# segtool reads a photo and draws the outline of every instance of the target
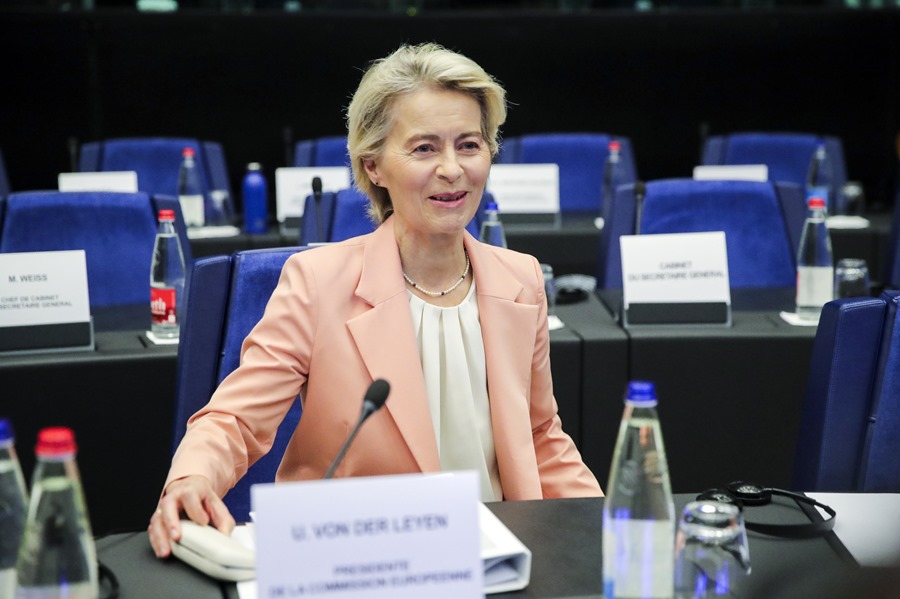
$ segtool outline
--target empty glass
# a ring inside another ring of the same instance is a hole
[[[837,265],[834,272],[834,295],[835,299],[854,297],[864,297],[870,295],[870,284],[868,267],[864,259],[846,258],[840,260]]]
[[[675,545],[674,598],[679,599],[705,599],[740,594],[740,589],[746,586],[746,578],[750,571],[749,549],[744,522],[740,510],[736,505],[713,501],[693,501],[684,508],[679,524]]]
[[[547,298],[548,306],[548,315],[555,315],[555,308],[557,291],[553,268],[550,264],[540,264],[544,282],[545,290],[545,294]]]

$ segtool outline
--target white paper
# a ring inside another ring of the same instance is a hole
[[[722,302],[731,305],[725,234],[719,231],[715,232],[620,236],[624,304],[626,308],[632,303],[665,303]]]
[[[351,187],[350,170],[346,167],[283,167],[275,170],[276,194],[276,207],[277,221],[283,223],[287,218],[302,217],[305,209],[305,198],[312,193],[312,182],[315,176],[322,180],[323,192],[334,192]]]
[[[41,325],[86,322],[90,321],[90,313],[85,252],[81,250],[16,253],[0,253],[0,327]]]
[[[138,191],[138,179],[135,171],[107,171],[103,172],[87,172],[59,173],[58,178],[58,190],[65,192],[88,191],[104,191],[134,193]]]
[[[886,566],[895,567],[900,559],[900,494],[876,493],[817,493],[806,493],[817,501],[833,508],[836,514],[834,532],[860,565],[871,567]]]
[[[478,514],[478,479],[474,471],[439,475],[405,475],[351,478],[335,480],[255,485],[251,490],[257,550],[257,594],[262,599],[327,593],[328,597],[407,598],[436,598],[459,599],[483,597]]]
[[[708,165],[696,166],[693,171],[693,180],[738,180],[763,182],[768,181],[768,167],[764,164],[754,164],[752,165]]]
[[[496,164],[492,166],[486,189],[493,195],[501,213],[542,214],[555,214],[559,212],[559,169],[557,164]]]

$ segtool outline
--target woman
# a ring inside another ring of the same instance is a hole
[[[180,514],[228,533],[234,522],[220,498],[270,446],[279,422],[300,392],[304,412],[276,475],[279,481],[321,478],[359,414],[361,397],[373,379],[384,378],[392,385],[388,404],[367,421],[337,471],[337,477],[473,469],[480,474],[483,500],[601,495],[599,486],[561,426],[550,377],[548,324],[541,272],[535,258],[481,244],[464,230],[479,206],[506,111],[504,90],[472,60],[433,44],[401,48],[368,69],[348,109],[348,144],[356,185],[371,197],[370,213],[380,225],[373,234],[299,253],[288,260],[264,316],[244,342],[241,366],[222,383],[207,406],[193,416],[177,451],[160,501],[149,527],[151,543],[160,558],[170,554],[169,539],[178,539]]]

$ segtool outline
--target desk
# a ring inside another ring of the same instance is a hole
[[[523,591],[491,595],[499,599],[524,598],[593,598],[600,599],[602,563],[602,499],[562,499],[552,500],[493,503],[487,505],[533,552],[531,583]],[[153,555],[144,531],[136,533],[120,534],[100,539],[97,544],[99,559],[115,573],[121,585],[120,599],[155,599],[159,597],[187,597],[205,599],[236,598],[235,586],[214,581],[176,560],[158,561]],[[794,540],[777,539],[750,532],[749,537],[753,577],[765,579],[779,573],[789,555],[803,555],[805,568],[831,571],[855,568],[855,563],[839,539],[833,533],[816,539]],[[808,521],[804,513],[779,499],[776,505],[754,508],[754,517],[768,522],[793,523]],[[676,513],[693,498],[693,494],[676,495]]]

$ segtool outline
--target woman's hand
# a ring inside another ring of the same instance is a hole
[[[180,520],[183,514],[195,523],[205,526],[211,524],[226,535],[230,534],[235,525],[235,521],[225,505],[215,492],[210,481],[203,476],[193,475],[170,482],[150,520],[148,531],[151,544],[157,557],[164,558],[171,554],[171,543],[180,539],[181,533]]]

